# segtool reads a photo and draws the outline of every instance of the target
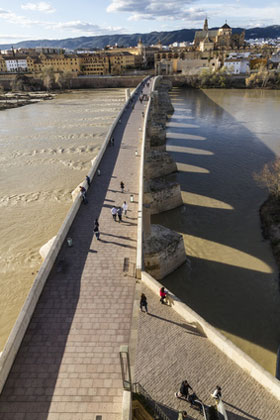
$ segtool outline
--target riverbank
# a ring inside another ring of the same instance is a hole
[[[192,75],[179,75],[163,76],[172,82],[173,87],[199,89],[243,89],[250,90],[255,89],[278,90],[280,89],[280,80],[279,76],[274,74],[269,77],[265,74],[253,73],[250,75],[235,75],[229,74],[221,70],[214,73],[207,72],[207,70],[203,73]]]
[[[22,107],[23,106],[40,102],[44,100],[50,100],[56,97],[56,93],[36,92],[29,93],[23,92],[15,92],[13,93],[7,93],[0,96],[0,111],[3,110],[14,108]]]
[[[271,248],[277,264],[279,272],[280,274],[280,201],[275,199],[271,194],[265,202],[264,202],[260,208],[260,214],[261,222],[263,237],[270,241]]]

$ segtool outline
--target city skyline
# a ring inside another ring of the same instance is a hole
[[[205,0],[169,0],[164,2],[157,0],[106,0],[101,3],[97,0],[83,0],[79,3],[72,0],[28,1],[11,0],[3,7],[0,2],[0,44],[7,44],[27,40],[72,38],[84,36],[94,36],[110,34],[120,34],[147,33],[153,31],[168,31],[185,29],[201,28],[206,15],[209,21],[209,27],[219,27],[227,21],[230,26],[247,28],[256,27],[261,27],[280,24],[280,5],[273,1],[269,1],[264,4],[259,0],[234,0],[229,3]]]

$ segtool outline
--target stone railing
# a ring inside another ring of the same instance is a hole
[[[52,245],[35,279],[32,287],[10,334],[0,357],[0,393],[1,393],[17,353],[38,301],[46,282],[55,262],[57,256],[67,236],[69,230],[79,209],[82,200],[77,196],[68,212],[64,221],[58,232]],[[110,128],[98,154],[92,163],[92,166],[88,174],[92,181],[104,154],[116,126],[128,104],[128,100],[124,105]],[[132,95],[137,95],[141,89],[147,78],[137,86]],[[86,181],[82,185],[87,189]]]
[[[147,129],[149,114],[151,106],[151,94],[147,106],[145,113],[143,126],[142,131],[141,157],[140,165],[139,182],[139,190],[138,213],[137,241],[136,273],[136,277],[141,279],[141,272],[143,269],[143,208],[144,186],[144,173],[145,151],[146,145]],[[153,79],[151,91],[152,93],[155,89],[155,87],[161,77],[157,75],[157,77]]]

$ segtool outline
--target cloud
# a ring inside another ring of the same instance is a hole
[[[114,33],[119,32],[117,33],[123,32],[123,28],[119,27],[101,27],[98,25],[86,22],[78,21],[68,21],[70,22],[57,23],[54,25],[54,28],[70,30],[74,32],[85,33],[92,35],[96,35]],[[53,26],[51,23],[50,26]]]
[[[272,4],[262,6],[264,7],[243,5],[239,3],[233,2],[225,3],[221,2],[215,3],[200,3],[200,7],[207,10],[207,14],[210,21],[210,27],[211,25],[211,20],[218,19],[222,22],[222,20],[227,20],[229,25],[233,27],[240,26],[249,28],[250,27],[255,27],[260,26],[262,27],[275,24],[279,24],[280,16],[280,8],[279,4],[272,5]]]
[[[34,24],[36,24],[36,21],[32,20],[29,19],[23,16],[16,15],[16,14],[8,10],[5,10],[0,8],[0,19],[2,19],[8,22],[9,23],[24,26],[28,26]]]
[[[55,12],[55,10],[49,3],[45,2],[40,2],[38,3],[26,3],[21,5],[21,8],[24,10],[28,10],[41,12],[46,13],[51,13]]]
[[[217,1],[210,2],[201,0],[141,0],[111,0],[110,4],[107,8],[107,12],[124,12],[129,15],[128,20],[133,21],[147,20],[152,21],[167,21],[174,22],[183,21],[189,26],[193,25],[197,26],[198,22],[202,23],[206,15],[209,17],[211,26],[211,21],[215,21],[215,26],[222,24],[227,19],[231,26],[241,26],[245,27],[256,26],[263,26],[279,24],[280,16],[280,8],[279,4],[265,4],[262,6],[255,5],[250,6],[243,3],[239,0],[230,0],[229,2]]]
[[[135,21],[144,20],[173,20],[194,21],[201,20],[206,15],[205,9],[192,7],[188,7],[196,1],[190,0],[167,0],[163,2],[162,0],[142,0],[141,2],[138,0],[111,0],[111,4],[107,8],[107,12],[125,12],[130,13],[129,20]]]
[[[58,32],[63,32],[63,36],[69,36],[69,34],[90,35],[96,35],[118,33],[124,33],[124,29],[120,27],[114,27],[110,26],[106,27],[102,27],[96,24],[89,22],[83,22],[79,20],[75,21],[62,22],[58,22],[35,20],[29,19],[23,16],[19,16],[8,10],[0,9],[0,21],[3,20],[11,24],[14,24],[18,26],[33,27],[38,27],[42,30],[51,30],[57,32],[58,37]],[[23,39],[25,37],[19,37]]]

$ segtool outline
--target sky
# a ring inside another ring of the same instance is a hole
[[[147,33],[153,31],[168,31],[184,29],[201,28],[207,15],[210,27],[221,27],[226,21],[232,27],[249,28],[259,26],[280,25],[280,1],[262,0],[230,0],[226,1],[196,0],[52,0],[48,1],[18,0],[0,0],[0,44],[14,43],[26,40],[49,39],[60,39],[111,34]]]

